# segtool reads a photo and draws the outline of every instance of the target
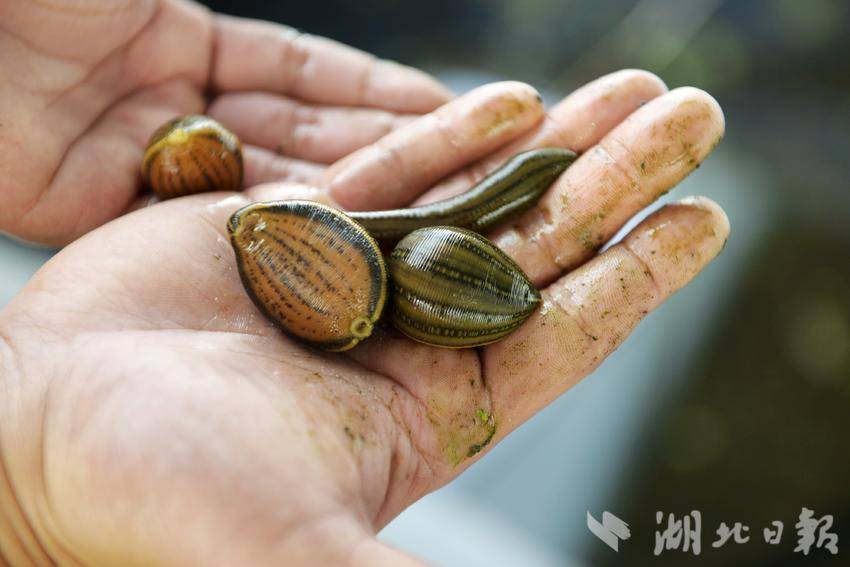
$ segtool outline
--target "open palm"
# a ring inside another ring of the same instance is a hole
[[[185,0],[75,0],[59,2],[0,0],[0,200],[0,229],[30,240],[56,245],[64,244],[134,207],[140,193],[138,168],[146,141],[155,128],[173,116],[205,112],[224,120],[246,143],[246,186],[268,180],[310,180],[327,164],[378,138],[408,119],[408,114],[428,112],[450,98],[444,87],[418,71],[375,58],[340,44],[272,24],[214,15]]]
[[[668,92],[657,78],[639,71],[624,71],[599,79],[572,94],[545,115],[534,90],[520,83],[498,83],[475,90],[333,165],[312,188],[294,184],[263,184],[244,194],[198,194],[144,208],[95,230],[55,256],[0,316],[2,472],[13,497],[6,496],[6,515],[17,537],[4,543],[6,554],[78,564],[270,565],[306,564],[399,565],[418,562],[376,541],[374,533],[412,502],[454,478],[504,436],[596,367],[649,311],[690,280],[719,252],[729,232],[725,214],[707,199],[695,198],[662,208],[634,229],[620,244],[596,253],[623,223],[690,172],[711,150],[724,131],[718,104],[702,91],[688,88]],[[564,145],[583,152],[531,212],[489,237],[516,259],[543,292],[543,305],[519,330],[502,341],[482,349],[444,350],[412,342],[388,327],[346,354],[323,354],[289,341],[260,315],[241,287],[224,224],[230,213],[253,199],[305,197],[355,208],[394,206],[456,193],[521,148]]]

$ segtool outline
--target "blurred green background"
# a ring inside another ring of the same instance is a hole
[[[312,2],[230,1],[206,1],[218,11],[284,22],[432,72],[460,92],[489,80],[516,79],[536,85],[550,104],[587,81],[622,67],[640,67],[655,72],[671,87],[693,85],[712,92],[726,112],[727,136],[713,156],[667,200],[701,192],[721,202],[732,220],[732,235],[726,250],[701,278],[652,315],[594,376],[580,384],[515,433],[456,482],[419,503],[386,529],[382,537],[440,565],[798,565],[850,565],[850,166],[850,3],[845,0],[561,0],[433,0],[421,2],[327,0]],[[657,511],[682,517],[692,510],[702,511],[701,556],[677,551],[653,554]],[[837,557],[815,547],[807,557],[795,552],[797,517],[805,505],[819,517],[831,513],[839,540]],[[0,253],[10,270],[0,298],[1,306],[48,254],[0,239]],[[632,534],[616,554],[586,530],[586,512],[598,519],[606,509],[629,523]],[[749,543],[712,548],[720,522],[749,525]],[[785,523],[781,544],[767,545],[761,530],[776,519]]]

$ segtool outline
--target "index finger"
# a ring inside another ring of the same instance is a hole
[[[423,72],[394,62],[378,59],[364,52],[328,39],[303,33],[293,28],[261,21],[218,15],[215,21],[215,48],[210,80],[213,88],[222,91],[266,91],[289,94],[305,101],[317,103],[380,108],[401,112],[422,113],[430,111],[452,98],[452,93],[440,83]]]
[[[522,82],[506,81],[481,86],[461,96],[433,112],[413,121],[385,136],[375,143],[353,153],[332,165],[324,174],[323,184],[340,205],[350,210],[378,209],[405,206],[434,182],[506,144],[537,124],[543,116],[542,100],[536,90]]]
[[[601,77],[577,89],[546,112],[545,119],[534,129],[466,169],[451,176],[423,194],[414,204],[420,204],[445,199],[465,191],[514,155],[527,150],[550,146],[567,148],[579,153],[585,152],[639,107],[667,91],[666,85],[656,76],[646,71],[633,69],[624,69]]]

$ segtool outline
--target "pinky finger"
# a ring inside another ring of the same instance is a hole
[[[719,206],[707,198],[695,197],[666,206],[650,216],[629,233],[623,241],[560,279],[543,291],[542,308],[514,334],[486,349],[484,361],[495,415],[502,427],[497,437],[505,435],[595,369],[612,351],[616,349],[643,318],[672,294],[690,282],[722,250],[729,233],[728,219]]]

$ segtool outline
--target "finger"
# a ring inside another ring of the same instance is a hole
[[[322,175],[325,170],[323,165],[280,155],[272,151],[255,146],[245,145],[243,149],[244,170],[243,187],[250,187],[263,183],[284,181],[300,183],[307,183],[316,182]]]
[[[335,207],[339,207],[330,197],[325,189],[311,185],[302,183],[282,182],[272,182],[256,185],[245,190],[244,194],[251,202],[274,201],[288,199],[292,199],[307,200],[321,203]]]
[[[559,280],[543,291],[543,305],[519,330],[484,350],[482,359],[496,422],[500,424],[497,439],[515,428],[597,367],[628,335],[643,317],[696,276],[722,250],[729,233],[729,220],[717,204],[705,198],[687,198],[676,204],[665,206],[638,225],[622,242]]]
[[[581,153],[594,145],[606,134],[640,106],[666,92],[666,86],[658,77],[646,71],[626,69],[604,76],[576,90],[550,110],[541,124],[507,146],[429,190],[417,200],[417,204],[441,200],[463,192],[499,166],[511,156],[526,150],[544,147],[565,147]]]
[[[384,137],[378,142],[360,150],[330,167],[324,178],[324,185],[328,187],[332,196],[345,208],[354,210],[387,208],[405,205],[440,178],[496,149],[531,128],[543,115],[543,107],[538,92],[526,84],[515,82],[499,82],[478,88]]]
[[[377,59],[363,52],[324,38],[303,34],[292,28],[270,23],[218,15],[215,25],[215,53],[211,78],[213,88],[222,91],[266,91],[289,94],[305,101],[316,103],[379,108],[401,112],[422,113],[430,111],[451,99],[451,92],[431,77],[413,68]]]
[[[692,88],[679,88],[655,99],[635,112],[571,165],[535,207],[511,225],[498,229],[490,238],[515,259],[539,287],[585,260],[616,233],[628,219],[674,186],[696,168],[721,139],[724,129],[724,118],[718,103],[705,92]]]
[[[209,114],[224,124],[244,142],[291,157],[319,163],[331,163],[362,147],[374,142],[398,127],[411,121],[413,116],[372,109],[308,105],[280,95],[258,92],[224,94],[215,99],[208,110]]]

